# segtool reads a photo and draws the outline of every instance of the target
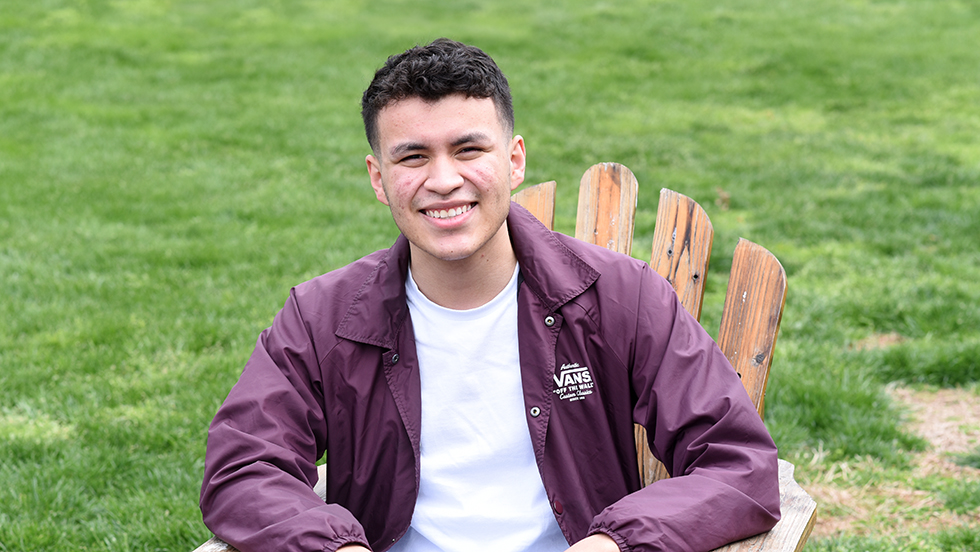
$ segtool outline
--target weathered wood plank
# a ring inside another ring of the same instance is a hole
[[[631,251],[637,196],[638,183],[632,172],[623,165],[616,163],[600,163],[589,168],[581,178],[575,237],[583,241],[599,245],[628,255]]]
[[[713,552],[800,552],[809,536],[816,520],[816,503],[796,482],[793,475],[794,466],[787,461],[779,460],[779,481],[781,518],[774,528],[768,532],[718,548]]]
[[[782,265],[768,250],[747,240],[740,239],[735,250],[729,283],[721,319],[718,344],[740,376],[742,382],[761,415],[763,415],[765,391],[786,295],[786,277]]]
[[[693,199],[668,189],[662,189],[660,195],[650,265],[672,285],[685,309],[700,321],[703,294],[713,241],[713,228],[707,214]]]
[[[213,537],[194,550],[194,552],[238,552],[237,549],[226,543],[217,537]]]
[[[525,208],[530,212],[549,229],[553,229],[554,224],[555,204],[556,184],[555,180],[546,182],[527,187],[512,195],[511,200]]]
[[[686,196],[668,189],[662,189],[660,195],[650,265],[672,285],[683,307],[696,318],[700,319],[704,290],[713,240],[713,228],[707,215],[697,202]],[[670,476],[661,462],[654,457],[648,446],[648,436],[644,427],[637,424],[634,429],[640,477],[645,486]]]

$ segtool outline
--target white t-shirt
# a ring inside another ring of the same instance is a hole
[[[396,552],[476,552],[484,550],[498,552],[561,552],[569,547],[553,514],[538,471],[526,421],[519,361],[517,325],[517,295],[518,269],[500,295],[481,307],[461,311],[444,308],[428,300],[419,290],[410,273],[406,285],[421,373],[421,457],[420,490],[409,532],[390,549]]]

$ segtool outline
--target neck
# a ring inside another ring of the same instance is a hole
[[[412,276],[421,292],[431,301],[441,306],[456,310],[472,309],[486,304],[500,293],[508,283],[513,275],[517,260],[510,242],[506,224],[504,224],[488,245],[473,255],[464,259],[449,261],[436,258],[421,250],[411,243],[411,260]]]

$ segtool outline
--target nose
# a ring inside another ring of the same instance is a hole
[[[430,170],[425,183],[425,188],[435,193],[441,195],[448,195],[458,188],[462,186],[464,180],[458,169],[454,160],[450,158],[440,156],[433,159],[429,166]]]

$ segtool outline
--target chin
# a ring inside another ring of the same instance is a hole
[[[461,247],[462,248],[444,249],[433,248],[429,249],[423,249],[423,251],[431,257],[438,260],[447,262],[460,261],[470,258],[479,248],[475,248]]]
[[[433,255],[437,258],[443,261],[449,262],[460,261],[464,260],[472,256],[472,253],[467,253],[463,252],[459,253],[454,252],[446,254],[442,255]]]

